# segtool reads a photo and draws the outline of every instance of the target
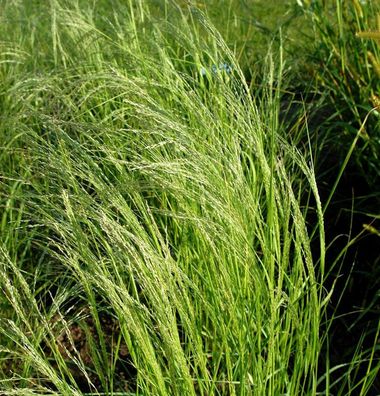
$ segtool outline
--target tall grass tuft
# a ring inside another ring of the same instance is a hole
[[[98,2],[97,8],[86,2],[51,0],[48,14],[42,14],[39,4],[3,2],[1,32],[7,39],[6,59],[0,66],[5,85],[1,92],[2,119],[1,194],[0,301],[4,313],[0,322],[0,388],[2,394],[87,394],[194,395],[243,395],[316,394],[321,375],[318,370],[321,345],[320,328],[329,294],[323,290],[325,252],[322,210],[310,157],[291,144],[279,121],[282,60],[275,66],[269,56],[265,95],[259,102],[253,99],[234,55],[201,10],[166,2],[163,11],[145,1],[115,2],[114,14],[100,14],[107,2]],[[305,219],[311,208],[316,214],[316,236],[319,240],[318,253],[311,252],[311,232]],[[304,191],[310,191],[309,206],[304,207]],[[14,24],[28,14],[28,24]],[[229,65],[228,71],[222,68],[211,68],[221,64]]]

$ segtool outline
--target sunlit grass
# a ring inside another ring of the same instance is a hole
[[[301,152],[300,138],[308,139],[307,131],[293,126],[292,134],[280,120],[284,67],[282,47],[267,56],[259,94],[253,93],[240,66],[243,57],[224,40],[225,31],[219,32],[209,20],[207,7],[189,7],[183,2],[116,2],[111,13],[106,2],[99,2],[97,9],[87,2],[51,0],[48,13],[42,5],[8,2],[2,4],[3,61],[0,66],[3,83],[0,95],[1,110],[0,199],[1,217],[0,276],[2,317],[0,323],[0,388],[2,394],[51,394],[230,395],[316,395],[322,386],[329,395],[329,368],[321,372],[322,348],[326,335],[321,332],[331,291],[324,288],[326,267],[323,210],[316,183],[311,143]],[[369,356],[367,376],[349,389],[365,393],[375,378],[374,354],[358,351],[351,363],[350,372]]]

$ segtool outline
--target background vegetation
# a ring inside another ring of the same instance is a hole
[[[132,395],[379,395],[379,226],[379,176],[378,159],[380,140],[378,111],[379,93],[378,3],[374,1],[244,1],[155,1],[5,0],[0,2],[0,310],[0,393],[6,395]]]

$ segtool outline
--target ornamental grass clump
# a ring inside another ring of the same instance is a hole
[[[213,26],[199,10],[185,9],[165,1],[165,16],[154,14],[154,3],[138,1],[116,4],[115,13],[102,17],[102,1],[97,9],[86,3],[51,1],[48,16],[36,5],[3,3],[1,32],[8,39],[8,60],[18,65],[13,70],[5,61],[0,66],[5,85],[1,92],[1,109],[7,116],[0,125],[4,148],[0,165],[4,171],[1,187],[0,303],[4,310],[0,323],[0,394],[59,394],[63,395],[133,393],[143,395],[242,395],[315,394],[320,377],[321,324],[329,293],[323,289],[325,254],[323,218],[310,155],[289,144],[287,134],[278,122],[282,67],[268,60],[265,95],[257,103],[250,94],[236,59]],[[199,76],[201,66],[227,64],[233,71],[228,79]],[[28,10],[29,23],[15,28],[11,22]],[[316,216],[315,228],[309,231],[306,219],[310,209]],[[311,231],[319,248],[311,250]]]

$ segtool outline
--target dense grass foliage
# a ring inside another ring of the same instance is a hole
[[[325,134],[326,144],[334,146],[335,132],[338,124],[342,130],[339,149],[343,146],[347,149],[368,112],[373,108],[379,106],[379,97],[380,57],[379,44],[376,39],[370,39],[371,33],[380,28],[380,2],[354,0],[349,2],[336,1],[330,2],[316,1],[304,10],[310,18],[310,22],[315,30],[313,42],[315,42],[314,51],[310,53],[310,70],[316,79],[316,88],[321,92],[328,106],[333,110],[330,115],[331,119],[325,126],[327,130]],[[366,127],[363,131],[357,144],[354,156],[357,172],[369,185],[373,190],[379,183],[379,161],[380,139],[379,112],[375,111],[371,116]]]
[[[371,335],[375,345],[357,350],[345,365],[330,368],[328,332],[333,319],[325,314],[334,287],[325,283],[327,273],[342,262],[347,246],[327,264],[324,219],[326,204],[320,201],[314,166],[314,144],[304,123],[305,113],[283,120],[284,93],[288,87],[283,73],[287,68],[281,41],[265,57],[260,70],[250,69],[248,46],[257,31],[238,16],[249,2],[230,1],[217,18],[211,2],[125,1],[99,1],[52,0],[48,2],[8,0],[1,3],[0,174],[0,393],[6,395],[77,395],[86,394],[127,395],[298,395],[335,394],[369,395],[379,369],[376,354],[378,332]],[[353,152],[346,149],[346,162]],[[365,127],[360,119],[357,132]],[[340,378],[330,377],[339,369]],[[273,37],[280,37],[276,26]]]
[[[307,53],[308,73],[312,78],[314,96],[308,103],[313,110],[316,127],[311,126],[317,139],[316,152],[318,157],[317,178],[322,201],[328,196],[337,174],[342,175],[341,181],[325,214],[326,238],[330,245],[327,261],[339,254],[347,243],[351,245],[340,265],[340,270],[332,270],[329,282],[334,282],[335,286],[331,309],[337,315],[329,334],[329,353],[332,365],[342,366],[332,374],[338,378],[345,377],[346,363],[361,350],[376,351],[370,358],[378,358],[379,296],[379,222],[379,147],[380,129],[378,108],[379,84],[379,45],[376,34],[379,29],[379,16],[380,5],[378,1],[339,1],[323,2],[325,1],[302,2],[303,12],[309,17],[309,24],[315,31],[310,37],[311,46]],[[353,383],[358,382],[358,376],[353,381],[348,375],[339,391],[342,395],[348,393]],[[363,361],[355,370],[363,379],[370,370]],[[342,162],[348,151],[352,151],[352,157],[342,173]],[[369,394],[380,393],[378,379]]]

